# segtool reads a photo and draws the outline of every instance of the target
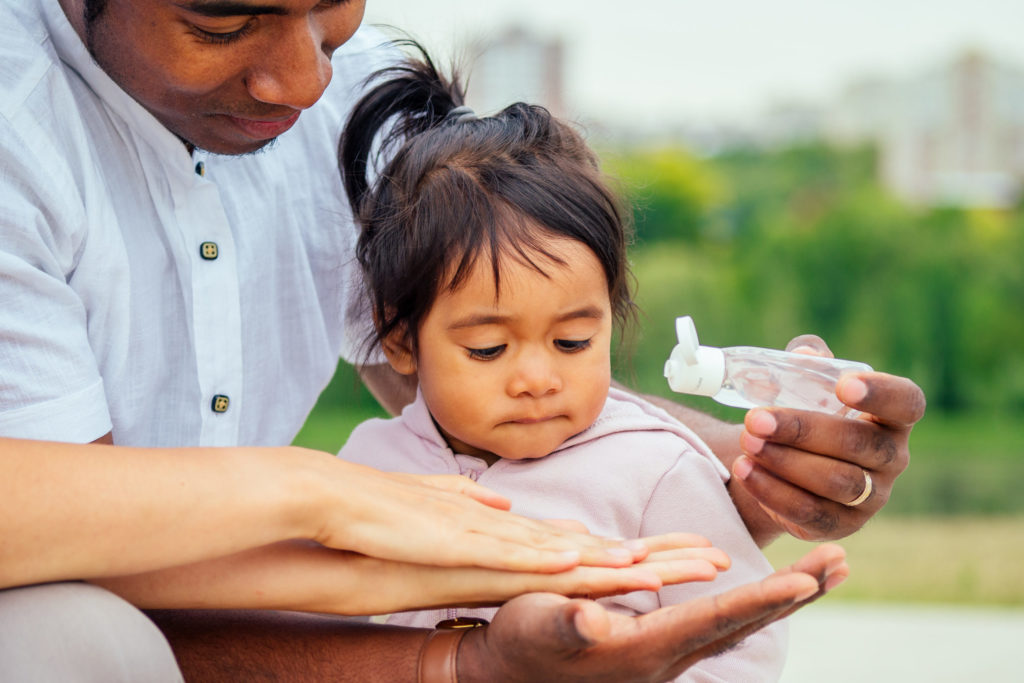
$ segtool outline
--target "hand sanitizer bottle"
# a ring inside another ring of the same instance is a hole
[[[762,406],[778,406],[838,414],[853,417],[860,414],[842,403],[835,394],[836,384],[841,374],[852,371],[872,371],[871,367],[862,363],[755,347],[736,347],[718,348],[699,345],[697,334],[692,318],[685,316],[676,319],[677,344],[665,365],[664,373],[672,390],[682,393],[708,396],[725,405],[743,408]]]

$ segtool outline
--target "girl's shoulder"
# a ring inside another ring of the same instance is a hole
[[[438,473],[439,460],[448,449],[433,423],[421,395],[417,392],[416,400],[405,408],[400,416],[389,418],[372,418],[357,425],[338,454],[341,459],[387,471],[402,471],[420,473]]]

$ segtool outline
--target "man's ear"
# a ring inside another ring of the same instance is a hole
[[[383,351],[391,367],[401,375],[414,375],[417,370],[415,356],[412,349],[411,342],[404,327],[392,331],[382,342]]]

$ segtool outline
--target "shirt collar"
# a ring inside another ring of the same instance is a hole
[[[108,109],[125,122],[133,133],[153,149],[158,157],[189,173],[193,172],[191,158],[183,142],[165,127],[147,110],[122,89],[94,60],[70,23],[59,3],[54,0],[37,0],[44,21],[58,55],[65,64],[77,73]]]

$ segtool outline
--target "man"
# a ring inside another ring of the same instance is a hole
[[[353,360],[365,327],[351,251],[354,233],[336,170],[334,145],[359,82],[390,57],[373,35],[358,33],[363,0],[60,0],[5,0],[0,6],[0,127],[0,433],[3,437],[0,586],[26,586],[0,593],[0,661],[80,666],[76,642],[95,660],[103,653],[139,653],[96,674],[98,679],[155,680],[179,675],[149,621],[111,594],[90,585],[54,582],[88,577],[145,606],[328,610],[358,612],[360,595],[329,595],[331,581],[375,561],[382,581],[429,564],[465,568],[494,594],[496,572],[521,589],[594,594],[652,580],[642,567],[615,570],[643,557],[651,548],[597,539],[514,517],[498,510],[506,502],[465,482],[430,482],[346,468],[330,458],[286,448],[342,355]],[[763,543],[784,530],[806,538],[839,538],[857,529],[884,504],[893,481],[906,465],[908,431],[924,409],[920,390],[907,380],[874,373],[850,379],[839,388],[841,398],[877,419],[857,422],[780,410],[751,412],[745,429],[705,420],[703,436],[733,469],[732,493],[754,536]],[[769,621],[846,575],[840,551],[826,545],[790,572],[723,597],[628,621],[614,620],[593,603],[530,594],[509,602],[492,625],[457,642],[434,638],[465,680],[487,679],[476,667],[491,659],[509,679],[554,675],[571,660],[573,672],[624,680],[662,680]],[[338,666],[345,675],[408,678],[415,672],[425,633],[387,631],[292,615],[155,613],[187,672],[250,665],[263,672]],[[372,365],[363,378],[391,411],[402,405],[411,388]],[[96,624],[121,624],[105,649]],[[657,577],[673,581],[671,563],[654,560]],[[64,660],[55,657],[39,640],[65,643]],[[23,678],[63,675],[16,668]],[[281,543],[294,538],[317,541],[316,546]]]

